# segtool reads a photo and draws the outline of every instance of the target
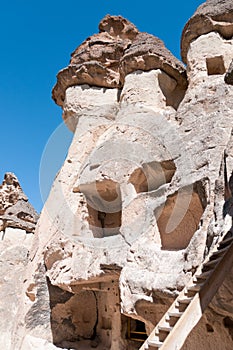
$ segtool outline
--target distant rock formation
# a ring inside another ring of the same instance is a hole
[[[29,252],[31,249],[33,235],[38,218],[38,215],[28,200],[22,189],[16,176],[12,173],[6,173],[2,185],[0,185],[0,349],[12,349],[12,343],[15,323],[19,305],[22,300],[22,295],[25,270],[28,262]]]
[[[160,39],[146,33],[140,33],[134,25],[120,16],[106,16],[99,24],[100,33],[90,37],[75,50],[67,67],[58,73],[57,82],[53,90],[53,99],[63,110],[63,119],[74,135],[66,160],[56,178],[37,225],[23,284],[21,301],[15,323],[5,327],[0,324],[1,334],[8,334],[10,346],[1,347],[7,350],[57,349],[82,349],[133,350],[141,348],[137,337],[148,335],[222,235],[233,227],[230,211],[224,213],[226,184],[233,168],[233,87],[225,74],[231,74],[233,53],[233,14],[230,2],[209,0],[200,7],[184,28],[182,39],[182,55],[188,70],[166,49]],[[187,338],[182,350],[231,349],[233,344],[232,337],[233,313],[232,305],[233,269],[219,289],[200,321]],[[5,198],[4,215],[17,203]],[[18,199],[21,192],[16,185]]]
[[[23,192],[16,176],[12,173],[6,173],[3,182],[0,186],[0,231],[5,231],[6,227],[19,228],[24,230],[27,232],[34,232],[36,223],[38,219],[38,215],[32,206],[28,201],[27,196]]]

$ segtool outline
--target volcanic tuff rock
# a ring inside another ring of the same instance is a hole
[[[187,54],[189,47],[190,43],[196,39],[200,36],[212,32],[218,32],[223,38],[228,39],[232,38],[233,34],[233,2],[230,0],[207,0],[206,2],[199,6],[195,13],[189,20],[185,26],[182,33],[181,46],[181,56],[183,61],[187,64]]]
[[[123,87],[125,76],[130,73],[139,69],[141,70],[162,69],[177,81],[177,84],[184,88],[186,87],[185,69],[181,62],[176,59],[164,45],[162,41],[155,36],[144,33],[140,33],[134,25],[120,16],[113,16],[107,15],[99,24],[100,33],[90,37],[72,53],[70,63],[67,68],[60,71],[57,76],[57,83],[53,90],[53,98],[58,105],[62,106],[65,98],[65,92],[68,87],[83,84],[87,84],[101,87],[116,88]]]
[[[228,85],[229,84],[233,85],[233,60],[232,60],[227,72],[225,76],[225,81]]]
[[[124,79],[126,75],[133,72],[138,70],[147,71],[154,69],[160,69],[167,73],[170,76],[174,78],[181,87],[186,88],[187,86],[186,76],[185,72],[184,67],[178,59],[173,56],[169,50],[165,47],[163,42],[159,39],[151,34],[145,33],[139,33],[133,41],[131,45],[125,50],[124,55],[121,60],[120,67],[122,78],[122,83],[124,83]]]
[[[4,179],[2,185],[0,185],[0,197],[1,201],[0,202],[0,215],[4,214],[5,210],[9,207],[15,204],[17,201],[22,199],[26,201],[27,199],[26,195],[24,194],[16,177],[13,173],[6,173],[4,177]]]
[[[36,344],[43,344],[45,350],[58,347],[75,349],[97,347],[97,349],[128,350],[139,348],[139,344],[130,339],[134,337],[132,331],[143,328],[148,334],[221,236],[232,228],[231,198],[226,200],[227,184],[233,165],[233,86],[225,83],[224,76],[233,56],[233,39],[223,37],[214,29],[199,36],[198,27],[189,27],[197,32],[187,47],[187,65],[188,87],[183,65],[166,50],[160,40],[146,33],[139,33],[135,26],[120,16],[107,16],[100,22],[100,33],[89,38],[74,51],[70,65],[58,74],[58,80],[53,92],[54,100],[63,107],[63,118],[67,125],[75,134],[65,161],[56,178],[37,225],[28,267],[25,274],[24,295],[18,311],[20,318],[12,338],[13,348],[19,350],[34,349]],[[232,313],[232,270],[227,277],[207,310],[184,344],[183,350],[232,349]],[[209,1],[203,8],[213,2]]]
[[[11,349],[12,343],[12,336],[16,319],[16,315],[22,294],[25,269],[27,265],[29,253],[31,247],[33,234],[38,217],[37,213],[29,202],[21,187],[17,178],[13,173],[6,173],[2,184],[0,187],[0,331],[0,349]]]
[[[3,182],[0,186],[0,231],[4,231],[6,227],[20,228],[28,232],[34,232],[36,223],[38,219],[38,216],[36,212],[29,202],[27,196],[23,192],[16,176],[12,173],[6,173]]]

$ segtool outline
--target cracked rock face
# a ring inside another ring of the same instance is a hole
[[[174,78],[179,85],[185,89],[187,87],[186,74],[184,67],[179,60],[174,57],[169,50],[165,47],[163,42],[156,37],[147,33],[139,33],[133,41],[131,45],[125,50],[124,55],[121,60],[120,69],[122,77],[123,83],[126,75],[133,72],[138,70],[147,71],[154,69],[160,69],[167,73],[170,76]]]
[[[23,192],[16,176],[12,173],[6,173],[3,182],[0,186],[0,231],[4,231],[6,227],[10,227],[22,229],[28,232],[34,232],[36,223],[38,219],[38,215],[32,206],[28,201],[27,196]]]
[[[27,266],[29,254],[32,243],[33,234],[38,217],[37,213],[29,202],[21,187],[17,178],[13,173],[6,173],[3,182],[0,186],[0,348],[5,349],[13,349],[13,336],[15,324],[17,318],[16,316],[22,295],[24,279],[24,274]]]
[[[232,60],[227,72],[225,76],[225,81],[228,85],[229,84],[233,85],[233,60]]]
[[[72,53],[70,63],[67,67],[60,71],[57,76],[57,83],[53,90],[53,98],[58,105],[62,106],[65,98],[65,92],[68,87],[83,84],[87,84],[101,87],[114,88],[118,88],[124,85],[125,76],[133,71],[140,70],[162,69],[177,81],[177,84],[185,88],[186,86],[185,70],[183,65],[171,53],[164,45],[162,41],[155,36],[144,33],[140,33],[132,23],[120,16],[114,16],[106,15],[99,25],[100,33],[90,37],[83,43]]]
[[[229,179],[233,166],[233,135],[232,131],[233,113],[233,86],[224,82],[225,72],[231,61],[233,54],[232,39],[225,39],[217,32],[211,32],[197,37],[189,44],[187,60],[188,87],[182,64],[167,52],[160,40],[146,33],[139,33],[134,25],[118,16],[107,16],[100,24],[100,33],[88,38],[72,55],[71,64],[58,74],[58,81],[53,91],[54,100],[63,107],[63,117],[67,125],[75,134],[65,161],[55,180],[48,199],[38,222],[25,280],[24,292],[26,296],[22,305],[22,322],[17,325],[14,340],[15,349],[24,350],[22,344],[32,349],[36,337],[49,348],[52,341],[57,347],[79,349],[82,345],[89,349],[94,346],[98,349],[129,350],[138,348],[138,344],[132,343],[126,329],[141,329],[148,334],[224,232],[228,231],[232,224],[229,202],[225,202],[226,187],[224,176]],[[196,350],[201,340],[201,349],[220,348],[223,342],[226,350],[230,348],[231,310],[227,311],[232,292],[225,292],[232,284],[232,277],[228,276],[219,292],[220,301],[215,299],[183,349]],[[215,324],[220,325],[214,334]],[[217,319],[212,310],[218,311]],[[27,335],[20,339],[27,328]]]
[[[232,38],[233,34],[233,2],[228,0],[207,0],[206,2],[199,6],[195,13],[189,20],[185,26],[183,30],[181,41],[181,55],[184,62],[187,63],[187,54],[189,47],[190,43],[196,39],[200,36],[212,32],[218,32],[223,38],[228,39]]]
[[[1,198],[0,207],[0,215],[4,214],[5,210],[16,203],[19,200],[24,199],[22,200],[27,200],[26,196],[23,192],[18,181],[17,177],[12,173],[6,173],[4,177],[4,179],[2,185],[0,185],[0,194]]]

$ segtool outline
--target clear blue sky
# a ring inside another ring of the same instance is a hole
[[[135,24],[139,30],[154,34],[163,40],[168,48],[176,57],[180,58],[180,38],[183,27],[195,10],[203,1],[199,0],[169,0],[165,1],[147,0],[91,0],[87,1],[71,0],[43,0],[37,1],[21,0],[1,1],[0,18],[0,43],[1,47],[0,64],[0,106],[1,128],[0,175],[0,183],[6,171],[12,171],[17,175],[22,186],[30,201],[39,212],[42,207],[39,180],[41,158],[46,144],[50,139],[42,166],[42,189],[45,196],[57,171],[60,167],[65,157],[72,136],[62,125],[61,108],[55,105],[51,97],[51,90],[56,81],[56,75],[58,71],[68,65],[71,52],[87,37],[98,32],[98,23],[106,14],[121,15],[127,18]]]

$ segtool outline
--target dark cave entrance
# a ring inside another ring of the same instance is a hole
[[[90,228],[93,233],[94,238],[100,238],[112,236],[119,234],[120,229],[122,221],[122,199],[120,189],[120,187],[118,183],[108,179],[101,181],[96,181],[95,183],[80,185],[80,190],[85,196],[87,203],[88,216],[87,220]]]

